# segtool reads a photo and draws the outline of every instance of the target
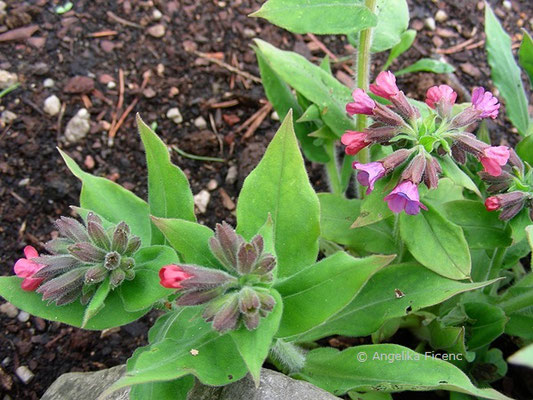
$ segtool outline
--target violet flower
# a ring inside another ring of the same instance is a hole
[[[351,115],[357,114],[372,115],[376,104],[362,89],[357,88],[353,91],[352,95],[354,102],[346,104],[346,111]]]
[[[358,182],[362,185],[368,187],[366,194],[370,194],[373,190],[376,181],[381,178],[387,173],[381,162],[372,162],[365,164],[354,162],[353,164],[353,168],[358,170],[357,177]]]
[[[350,155],[354,155],[358,153],[362,149],[367,146],[372,142],[368,140],[368,136],[365,132],[351,131],[346,131],[346,133],[342,135],[341,140],[342,144],[347,146],[345,150],[346,154]]]
[[[484,87],[479,87],[474,89],[472,95],[472,104],[474,109],[482,113],[478,116],[481,118],[485,118],[489,117],[494,119],[498,116],[498,112],[500,105],[497,98],[493,96],[491,92],[485,91]]]
[[[415,215],[419,213],[421,208],[427,211],[427,207],[422,204],[419,200],[418,186],[408,180],[400,183],[392,190],[390,194],[383,199],[387,202],[389,207],[394,213],[399,213],[403,210],[410,215]]]

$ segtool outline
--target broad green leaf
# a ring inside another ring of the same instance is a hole
[[[116,183],[104,178],[94,176],[81,170],[74,160],[61,150],[59,150],[67,166],[70,170],[82,183],[82,187],[80,197],[80,207],[91,210],[111,222],[116,223],[123,221],[128,224],[132,233],[140,237],[143,245],[148,246],[151,242],[151,230],[149,214],[149,208],[147,203],[132,193]]]
[[[291,337],[307,331],[321,324],[346,306],[374,274],[393,260],[395,256],[375,256],[359,259],[354,258],[343,252],[339,252],[305,269],[276,285],[277,289],[283,297],[284,311],[282,321],[277,336],[283,338]]]
[[[509,321],[505,327],[505,331],[508,335],[517,336],[527,340],[533,340],[533,307],[533,301],[532,297],[533,289],[533,273],[529,273],[518,282],[509,288],[501,297],[499,306],[504,310],[505,314],[509,317]]]
[[[331,65],[330,58],[327,54],[321,61],[319,65],[319,67],[331,75],[332,75],[332,70]]]
[[[165,144],[137,114],[137,120],[138,128],[145,150],[148,173],[148,196],[151,215],[164,218],[178,218],[192,221],[196,221],[194,210],[194,203],[192,193],[189,184],[185,175],[180,168],[171,163],[169,153]],[[161,232],[152,224],[152,244],[164,244],[164,238]]]
[[[457,327],[453,326],[444,326],[439,320],[435,319],[426,325],[425,321],[415,328],[417,338],[426,340],[433,350],[445,350],[449,355],[453,355],[456,358],[450,360],[455,366],[463,362],[469,361],[471,362],[475,357],[475,353],[467,351],[465,341],[465,333],[466,331],[464,326]]]
[[[85,307],[78,301],[62,306],[57,306],[53,303],[49,305],[47,301],[42,301],[42,295],[35,292],[29,292],[25,291],[20,288],[21,278],[13,276],[11,277],[0,277],[0,294],[5,300],[35,316],[52,321],[56,321],[81,328],[85,311]],[[124,310],[120,297],[116,291],[109,294],[105,300],[105,306],[85,324],[84,329],[93,330],[102,330],[113,327],[121,326],[134,321],[147,313],[149,309],[131,313]]]
[[[400,214],[400,234],[405,244],[415,259],[427,268],[446,277],[453,279],[469,279],[471,268],[471,259],[468,244],[461,228],[447,219],[429,204],[428,210],[412,216],[404,213]]]
[[[362,30],[376,25],[377,21],[376,17],[369,9],[353,0],[315,0],[311,1],[291,0],[269,0],[263,4],[261,8],[249,16],[256,17],[261,17],[266,19],[273,24],[286,29],[294,33],[337,34],[345,34]]]
[[[392,395],[388,393],[374,392],[370,392],[362,393],[355,391],[349,391],[348,394],[352,400],[393,400]]]
[[[473,283],[463,283],[443,277],[415,263],[392,265],[376,273],[349,305],[322,325],[297,338],[297,341],[310,341],[336,334],[356,337],[369,335],[377,330],[387,319],[403,317],[409,313],[433,305],[440,303],[460,293],[484,287],[496,281]],[[400,290],[404,295],[398,299],[394,289]]]
[[[533,88],[533,39],[527,31],[523,30],[523,39],[519,51],[519,60],[520,64],[527,74],[530,80],[531,85]]]
[[[390,186],[390,182],[386,180],[382,179],[376,183],[373,191],[365,197],[360,206],[360,211],[359,215],[351,227],[358,228],[364,227],[386,219],[394,215],[392,211],[389,208],[386,201],[383,200],[386,195],[386,190],[387,186]]]
[[[151,382],[132,386],[129,396],[129,400],[187,400],[187,395],[194,385],[194,378],[191,374],[175,380],[162,382]]]
[[[279,76],[273,69],[268,58],[265,57],[259,48],[253,46],[257,58],[264,90],[267,97],[282,120],[285,118],[291,108],[293,111],[294,119],[297,121],[294,125],[295,132],[302,146],[302,150],[307,159],[312,161],[325,163],[329,161],[329,157],[322,146],[316,146],[313,139],[307,135],[314,130],[314,124],[304,123],[297,122],[303,116],[302,108],[298,103],[296,96],[292,92],[290,88]],[[319,109],[315,104],[311,105],[316,109],[318,118]]]
[[[509,36],[504,30],[488,4],[485,8],[485,23],[486,47],[488,62],[491,68],[491,77],[502,96],[505,102],[505,108],[507,116],[518,130],[521,135],[526,135],[529,127],[528,102],[521,79],[521,72],[514,58],[511,46],[512,42]]]
[[[533,344],[530,344],[512,355],[512,356],[508,358],[509,363],[517,365],[526,366],[533,369]]]
[[[456,70],[453,66],[445,62],[428,58],[423,58],[405,68],[399,70],[394,73],[396,76],[400,76],[404,75],[408,73],[421,72],[431,72],[439,74],[452,73]]]
[[[392,62],[411,47],[416,37],[416,30],[410,29],[403,32],[400,37],[400,42],[392,48],[389,54],[388,58],[386,62],[382,68],[382,70],[386,70],[392,63]]]
[[[392,254],[397,251],[394,240],[391,224],[392,218],[360,228],[351,228],[355,216],[360,214],[360,210],[362,201],[358,199],[349,199],[330,193],[319,193],[321,216],[321,237],[339,244],[344,245],[359,253],[366,252],[386,254]]]
[[[428,200],[435,205],[444,204],[448,202],[459,200],[463,200],[463,187],[454,183],[451,179],[446,177],[440,179],[437,189],[429,190],[423,195],[421,193],[422,200]]]
[[[533,165],[533,134],[528,136],[527,136],[521,140],[518,144],[516,148],[516,150],[518,154],[523,160],[527,162],[531,165]]]
[[[463,305],[468,318],[472,321],[467,329],[467,343],[468,349],[473,351],[488,345],[503,333],[507,319],[503,310],[499,307],[487,303],[475,302],[468,302]]]
[[[514,243],[518,243],[522,241],[526,238],[526,229],[532,222],[530,216],[529,207],[524,207],[520,212],[509,221],[509,225],[511,229],[513,241]]]
[[[341,395],[351,390],[390,392],[396,392],[408,390],[417,391],[440,390],[456,391],[489,399],[502,400],[509,400],[509,398],[492,389],[482,389],[476,388],[462,371],[453,365],[445,361],[418,353],[406,347],[393,344],[379,344],[352,347],[343,351],[339,351],[331,348],[321,348],[310,351],[307,355],[306,364],[304,368],[297,376],[336,395]]]
[[[82,322],[82,328],[86,326],[87,322],[92,318],[105,306],[104,302],[108,295],[110,291],[110,280],[108,276],[104,281],[100,283],[89,303],[87,305]]]
[[[173,219],[153,218],[155,225],[162,231],[170,245],[177,251],[186,263],[190,264],[194,264],[207,267],[221,268],[220,264],[212,254],[208,244],[209,238],[213,236],[214,232],[208,227],[189,221],[177,219]]]
[[[321,118],[335,133],[339,137],[347,130],[356,128],[353,119],[345,113],[345,104],[351,101],[351,90],[318,66],[313,64],[297,53],[281,50],[257,38],[255,43],[276,74],[285,82],[310,101],[318,106],[321,111]]]
[[[409,22],[409,10],[406,0],[377,0],[377,8],[376,12],[377,18],[377,24],[373,31],[371,52],[376,53],[384,51],[389,49],[396,45],[400,42],[402,34],[407,30]],[[364,1],[358,0],[362,3]]]
[[[261,368],[269,353],[273,338],[278,330],[283,311],[283,302],[281,297],[277,291],[273,290],[269,293],[276,299],[276,304],[273,310],[265,318],[261,318],[259,325],[255,330],[249,331],[243,324],[239,329],[229,333],[247,366],[250,373],[257,387],[259,386]]]
[[[498,247],[507,247],[511,245],[512,241],[509,235],[505,230],[505,226],[496,213],[488,212],[481,202],[472,200],[460,200],[446,203],[442,206],[446,215],[450,221],[462,227],[467,241],[471,249],[487,249],[491,250]]]
[[[171,264],[176,264],[179,260],[174,250],[167,246],[156,246],[158,245],[140,249],[134,256],[136,264],[134,269],[135,271],[135,278],[130,281],[124,281],[118,289],[120,295],[126,310],[132,312],[142,310],[151,306],[156,302],[173,293],[175,290],[165,288],[159,284],[159,271],[163,266]]]
[[[315,262],[318,253],[319,219],[319,202],[316,194],[311,186],[292,126],[292,114],[289,112],[258,165],[245,180],[238,201],[237,208],[238,232],[248,239],[255,235],[270,214],[274,223],[274,234],[278,273],[280,277],[292,276],[302,268]]]

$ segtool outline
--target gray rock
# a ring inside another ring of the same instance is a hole
[[[81,108],[76,114],[68,123],[66,127],[65,134],[65,138],[68,143],[72,144],[77,142],[83,138],[89,133],[90,129],[90,114],[85,108]]]
[[[0,307],[0,313],[6,314],[7,316],[11,318],[15,318],[18,314],[19,311],[15,306],[8,302],[1,304]]]
[[[56,95],[51,95],[45,99],[43,108],[44,112],[51,116],[56,116],[54,115],[60,114],[59,113],[61,109],[61,103],[59,99]]]
[[[15,373],[20,380],[25,384],[28,384],[34,377],[34,375],[32,371],[26,366],[21,366],[16,369]]]
[[[176,124],[181,124],[179,123],[183,122],[183,118],[178,107],[173,107],[168,110],[166,114],[166,117],[171,120]]]
[[[24,311],[20,311],[20,312],[17,317],[17,319],[21,322],[27,322],[30,318],[30,314]]]
[[[14,113],[8,110],[4,110],[0,116],[0,120],[2,124],[2,125],[6,125],[12,123],[18,118],[17,114]]]
[[[201,130],[206,129],[207,125],[207,123],[205,119],[201,116],[200,116],[194,120],[194,123],[195,127]]]
[[[103,392],[120,378],[125,373],[125,364],[101,371],[84,373],[69,373],[61,375],[48,389],[40,400],[72,400],[70,399],[96,400]],[[125,388],[117,391],[106,397],[105,400],[129,400],[129,388]]]

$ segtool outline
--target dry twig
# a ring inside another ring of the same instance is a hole
[[[216,58],[214,58],[205,53],[197,51],[192,52],[198,56],[207,60],[208,61],[218,65],[228,70],[229,71],[244,77],[244,78],[249,79],[257,83],[261,83],[261,79],[247,72],[234,67],[233,66],[222,61]]]

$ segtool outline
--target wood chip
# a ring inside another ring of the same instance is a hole
[[[29,38],[40,28],[36,25],[31,25],[31,26],[14,29],[0,34],[0,42],[16,41],[20,40],[24,40]]]

